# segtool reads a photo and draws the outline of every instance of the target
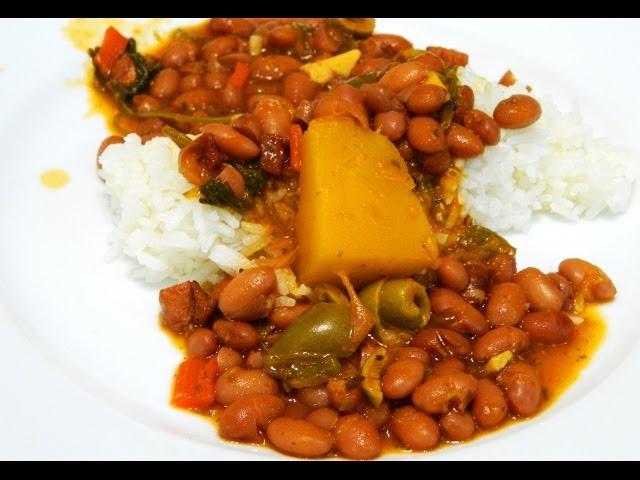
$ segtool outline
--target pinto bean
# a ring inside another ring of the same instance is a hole
[[[510,129],[519,129],[527,127],[536,122],[542,116],[542,110],[538,101],[529,95],[517,94],[499,102],[493,113],[493,118],[501,128]]]
[[[328,116],[350,116],[357,120],[363,127],[368,128],[369,126],[369,118],[363,106],[356,104],[345,99],[334,95],[328,95],[320,99],[313,110],[312,115],[313,119]]]
[[[276,380],[269,376],[261,370],[255,369],[245,369],[238,367],[227,370],[218,377],[215,382],[216,400],[219,404],[226,406],[230,405],[239,399],[252,395],[261,394],[276,395],[279,391],[279,386]]]
[[[294,400],[287,403],[285,411],[285,416],[290,418],[297,419],[304,419],[312,409],[300,401]]]
[[[162,65],[167,68],[179,68],[187,63],[195,61],[199,50],[197,45],[193,42],[186,40],[175,40],[166,47],[163,53],[161,60]]]
[[[277,284],[273,269],[269,267],[255,267],[243,271],[233,278],[220,294],[219,308],[227,318],[240,321],[253,321],[266,316],[271,310],[270,295],[275,291]]]
[[[201,129],[203,133],[209,133],[213,135],[219,148],[225,153],[231,157],[240,160],[246,160],[254,158],[258,156],[260,152],[259,146],[247,137],[228,125],[211,123],[204,126]]]
[[[263,368],[263,353],[259,350],[253,350],[248,353],[244,363],[246,368],[251,369],[259,369]]]
[[[494,284],[513,281],[513,277],[516,271],[516,264],[515,259],[512,255],[504,254],[497,254],[490,258],[488,265],[491,281]]]
[[[576,288],[573,283],[563,276],[558,273],[548,273],[547,276],[549,278],[554,282],[563,295],[563,311],[568,311],[571,309],[574,296],[576,292]]]
[[[275,395],[261,394],[257,394],[238,399],[229,406],[224,412],[220,420],[220,435],[224,438],[231,440],[255,443],[261,441],[261,432],[265,430],[270,422],[284,413],[285,405],[283,399]]]
[[[382,445],[380,435],[374,424],[370,421],[357,414],[350,414],[339,419],[335,427],[334,432],[336,446],[340,452],[346,457],[353,459],[371,459],[379,455]]]
[[[186,109],[191,111],[198,110],[203,110],[218,100],[218,96],[216,92],[207,88],[198,88],[196,89],[184,92],[179,95],[172,101],[172,105],[176,108]]]
[[[425,328],[417,333],[412,340],[411,345],[425,350],[434,357],[439,358],[446,358],[451,356],[464,357],[471,353],[471,344],[468,339],[456,331],[444,328]]]
[[[392,141],[400,140],[404,136],[407,126],[407,117],[403,112],[395,111],[387,111],[389,112],[378,113],[374,119],[374,129],[387,137]]]
[[[493,428],[504,420],[508,412],[508,406],[507,401],[501,389],[491,380],[484,378],[478,380],[477,391],[472,406],[471,411],[477,423],[481,428],[486,429]]]
[[[140,94],[136,95],[132,99],[132,103],[136,112],[141,113],[146,113],[159,110],[162,104],[154,97],[149,95]]]
[[[391,415],[391,410],[388,403],[383,401],[378,407],[373,406],[370,402],[363,402],[358,405],[356,409],[357,413],[369,420],[379,429],[385,426],[389,422]]]
[[[465,301],[463,297],[451,290],[443,288],[434,288],[429,291],[429,296],[433,313],[438,316],[440,321],[447,324],[447,326],[461,333],[468,333],[476,335],[481,335],[488,330],[488,324],[486,319],[482,313]]]
[[[465,127],[473,131],[482,141],[486,145],[497,145],[501,137],[500,128],[494,119],[480,110],[473,109],[465,112],[462,117],[462,122]]]
[[[291,109],[287,106],[288,101],[283,98],[281,100],[270,97],[257,102],[253,110],[253,114],[259,121],[263,135],[276,135],[281,137],[288,138],[288,134],[292,119]]]
[[[324,429],[328,431],[332,431],[337,423],[339,417],[338,413],[335,409],[327,407],[322,407],[324,408],[319,408],[312,411],[307,415],[306,420],[314,424],[319,427]]]
[[[154,97],[162,99],[172,98],[178,91],[180,84],[180,75],[174,68],[166,68],[161,70],[156,74],[151,83],[149,89],[149,93]]]
[[[245,38],[250,36],[255,29],[255,25],[248,20],[241,18],[212,18],[209,25],[211,31],[215,34],[230,34]]]
[[[559,312],[562,308],[564,300],[564,296],[553,280],[544,275],[541,271],[533,267],[529,267],[518,272],[514,277],[514,281],[520,285],[524,290],[531,309],[536,310]]]
[[[300,389],[297,394],[297,398],[303,403],[309,407],[314,408],[328,407],[330,405],[329,396],[328,392],[326,388],[321,386],[315,387],[308,387]]]
[[[542,312],[533,312],[526,315],[522,321],[522,329],[530,335],[535,340],[546,343],[565,343],[570,339],[575,330],[575,326],[567,314],[564,313],[540,311]]]
[[[240,366],[243,362],[242,355],[235,350],[229,347],[223,346],[218,350],[217,356],[218,372],[221,373],[228,369],[236,366]]]
[[[333,54],[337,52],[344,41],[344,37],[341,32],[337,29],[325,24],[323,24],[318,26],[315,31],[310,40],[312,47],[320,53]]]
[[[438,281],[445,287],[458,292],[464,291],[469,282],[469,275],[462,263],[457,260],[449,258],[442,258],[438,266],[436,273],[437,272]]]
[[[255,78],[272,81],[281,79],[288,73],[299,69],[301,62],[293,57],[285,55],[266,55],[255,58],[253,61],[250,68],[252,77]]]
[[[416,408],[430,414],[443,414],[448,412],[453,407],[463,412],[475,396],[477,388],[477,380],[471,375],[461,372],[451,372],[430,376],[426,381],[415,389],[412,395],[412,402]]]
[[[440,152],[446,148],[446,137],[439,123],[435,120],[429,117],[414,117],[409,121],[407,133],[407,138],[411,146],[422,153],[430,154]]]
[[[286,329],[295,321],[299,318],[301,314],[309,308],[311,304],[305,303],[300,303],[292,307],[279,307],[274,309],[269,316],[269,322],[276,327],[282,329]]]
[[[316,92],[316,85],[306,72],[298,71],[292,71],[285,76],[283,82],[283,95],[295,106],[299,105],[302,100],[312,100]]]
[[[400,348],[393,353],[393,357],[395,360],[414,359],[420,361],[424,366],[428,366],[431,362],[429,354],[423,348],[413,347],[409,346]]]
[[[424,377],[424,364],[418,360],[412,359],[396,360],[388,366],[382,378],[382,391],[385,397],[394,400],[400,399],[409,396],[422,381]]]
[[[401,102],[396,98],[393,91],[389,88],[379,83],[378,83],[364,85],[361,89],[364,95],[364,101],[367,109],[374,113],[382,113],[394,110],[402,111],[403,109]]]
[[[429,154],[423,154],[423,171],[428,174],[437,175],[442,175],[448,169],[451,164],[451,156],[449,150],[446,148],[440,152]]]
[[[382,77],[379,82],[382,85],[389,88],[393,92],[397,93],[412,85],[418,84],[422,80],[427,77],[429,70],[425,65],[419,62],[409,61],[397,65],[386,72]]]
[[[505,391],[511,407],[516,414],[525,417],[531,416],[538,411],[541,405],[542,397],[542,386],[536,368],[524,362],[515,362],[508,366],[498,374],[497,379],[498,383]]]
[[[203,45],[201,52],[202,57],[208,62],[213,57],[217,57],[237,52],[240,46],[239,38],[233,35],[226,35],[224,36],[216,37]]]
[[[463,85],[458,88],[456,96],[456,109],[454,113],[454,118],[458,121],[462,121],[464,113],[469,110],[473,109],[475,98],[473,91],[468,85]]]
[[[471,158],[480,155],[484,152],[484,145],[481,138],[472,130],[456,123],[453,123],[447,132],[446,137],[448,147],[452,154],[461,158]]]
[[[475,423],[473,418],[468,412],[450,412],[440,418],[439,423],[444,436],[448,439],[454,441],[465,441],[472,437],[475,432]]]
[[[510,325],[513,326],[518,324],[527,311],[528,307],[527,299],[524,290],[517,283],[511,282],[506,282],[493,285],[490,291],[489,298],[485,308],[485,314],[487,319],[492,326]]]
[[[352,77],[368,74],[374,73],[382,71],[392,63],[391,59],[383,58],[371,58],[363,57],[356,65],[350,73]]]
[[[197,328],[192,330],[187,339],[186,344],[187,352],[189,357],[207,357],[215,353],[218,345],[218,341],[214,333],[209,328]]]
[[[569,258],[561,262],[559,268],[559,273],[573,283],[577,288],[585,291],[587,301],[605,302],[614,298],[617,292],[616,287],[606,273],[598,267],[584,260],[577,258]]]
[[[416,115],[427,115],[438,111],[447,101],[447,90],[437,85],[431,84],[424,85],[419,85],[414,89],[413,89],[406,102],[407,109],[412,113]]]
[[[260,343],[260,338],[258,332],[248,323],[237,321],[231,321],[224,319],[217,319],[213,325],[213,331],[223,344],[239,351],[248,351],[258,347]]]
[[[422,54],[411,59],[412,60],[424,64],[429,70],[434,71],[439,73],[443,73],[445,68],[443,60],[438,56],[430,52],[425,52],[427,53]]]
[[[389,34],[375,34],[360,42],[359,48],[363,51],[363,57],[392,57],[401,51],[407,49],[412,48],[412,43],[407,40],[403,37],[399,35]]]
[[[436,55],[440,57],[444,61],[445,67],[451,67],[466,66],[468,63],[468,54],[452,49],[434,46],[428,46],[427,51]]]
[[[244,177],[240,174],[236,168],[226,162],[222,167],[222,169],[216,178],[217,180],[228,184],[231,189],[236,197],[240,198],[244,195],[246,190],[245,187]]]
[[[501,326],[487,332],[476,340],[473,349],[473,358],[477,361],[484,362],[489,360],[494,356],[509,350],[514,354],[526,348],[529,344],[529,335],[518,328],[510,326]]]
[[[428,450],[436,446],[440,438],[440,430],[437,423],[428,415],[415,409],[413,406],[403,406],[394,411],[391,418],[390,425],[391,432],[402,445],[412,450]]]
[[[277,48],[285,48],[295,44],[298,38],[298,31],[293,25],[279,25],[270,30],[268,37],[268,45]]]
[[[452,372],[465,372],[465,364],[459,359],[455,357],[451,357],[449,358],[445,358],[435,363],[433,367],[433,374],[444,374]]]

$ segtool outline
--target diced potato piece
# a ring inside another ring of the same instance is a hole
[[[363,127],[348,117],[326,117],[312,121],[303,139],[299,208],[297,230],[300,248],[296,267],[300,281],[311,285],[324,282],[337,283],[336,272],[343,271],[355,284],[359,285],[386,276],[403,276],[413,274],[433,266],[438,256],[436,241],[425,213],[417,197],[412,191],[414,185],[404,161],[395,147],[386,137]]]
[[[325,59],[303,65],[300,69],[308,74],[314,82],[321,84],[327,83],[336,75],[347,77],[360,58],[362,53],[359,49],[354,49],[344,53]]]

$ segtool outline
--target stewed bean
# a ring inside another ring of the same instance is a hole
[[[513,281],[513,277],[516,272],[516,265],[515,258],[511,255],[501,253],[491,257],[488,263],[491,281],[494,284]]]
[[[576,288],[574,284],[561,274],[557,273],[550,273],[546,275],[556,284],[556,285],[563,295],[563,311],[567,311],[571,309],[572,303],[576,292]]]
[[[468,54],[453,49],[434,46],[428,46],[427,51],[436,55],[440,57],[444,61],[445,67],[451,67],[466,66],[468,62]]]
[[[411,406],[404,406],[394,410],[390,423],[390,430],[402,445],[412,450],[428,450],[436,446],[440,438],[440,431],[437,423],[428,415],[419,411]]]
[[[339,417],[338,413],[335,409],[328,407],[324,407],[313,410],[307,415],[306,420],[314,424],[319,427],[329,431],[333,430],[337,422]]]
[[[419,62],[411,61],[397,65],[386,72],[380,80],[379,83],[396,93],[410,86],[418,83],[422,80],[427,77],[429,70],[425,65]]]
[[[543,310],[557,312],[561,311],[564,301],[564,296],[554,281],[549,278],[536,268],[530,267],[519,271],[514,277],[514,281],[522,287],[530,304],[532,310]]]
[[[525,332],[518,328],[510,326],[501,326],[491,330],[478,338],[475,343],[473,349],[473,358],[477,361],[484,362],[501,353],[508,351],[516,353],[526,348],[529,344],[529,335]]]
[[[176,108],[184,109],[192,111],[206,109],[207,106],[213,104],[218,98],[216,92],[207,88],[199,88],[184,92],[179,95],[172,101],[172,105]]]
[[[605,302],[614,298],[617,292],[616,287],[608,276],[598,267],[588,262],[578,258],[570,258],[561,262],[559,268],[559,273],[569,280],[579,289],[584,290],[587,301]]]
[[[542,111],[541,107],[538,101],[529,95],[517,94],[499,102],[493,113],[493,118],[501,128],[512,129],[518,129],[527,127],[533,124],[541,117]]]
[[[259,350],[251,350],[247,355],[244,363],[246,368],[251,369],[259,369],[263,368],[263,353]]]
[[[146,113],[159,110],[162,104],[154,97],[149,95],[140,94],[136,95],[132,99],[132,103],[136,112],[141,113]]]
[[[225,72],[211,72],[204,75],[204,84],[209,88],[215,90],[219,90],[223,88],[227,84],[228,76]]]
[[[428,174],[436,175],[440,175],[446,172],[449,167],[451,163],[451,158],[449,150],[446,148],[440,152],[429,154],[423,154],[423,171]]]
[[[312,408],[328,407],[330,404],[328,390],[324,387],[319,386],[317,387],[308,387],[300,389],[297,395],[298,400],[299,400],[306,405]]]
[[[425,328],[417,333],[414,337],[411,343],[412,346],[424,349],[436,358],[445,358],[450,356],[465,357],[471,353],[471,343],[467,338],[456,331],[444,328]]]
[[[287,418],[289,417],[281,417],[272,421],[267,428],[267,435],[271,443],[277,448],[289,454],[302,457],[317,457],[322,456],[329,452],[333,445],[333,440],[330,434],[325,430],[306,420]]]
[[[528,308],[527,298],[524,289],[516,283],[512,282],[505,282],[493,285],[490,291],[489,298],[485,310],[485,314],[488,321],[492,326],[511,325],[517,325],[526,313]]]
[[[292,307],[279,307],[274,309],[269,315],[269,322],[276,327],[282,329],[288,328],[293,322],[299,318],[301,314],[309,308],[310,304],[306,303],[300,303]]]
[[[216,356],[217,360],[218,368],[218,372],[221,373],[228,369],[236,366],[240,366],[243,362],[242,355],[238,352],[230,347],[222,346],[218,351]]]
[[[216,399],[219,404],[226,406],[230,405],[240,398],[246,397],[251,395],[262,394],[276,395],[279,391],[279,386],[277,381],[261,370],[255,369],[245,369],[238,367],[227,370],[218,377],[215,383]]]
[[[335,427],[334,432],[336,446],[342,455],[352,459],[371,459],[375,457],[380,453],[382,446],[380,435],[374,424],[370,421],[357,414],[350,414],[339,419]]]
[[[248,323],[237,321],[231,321],[223,319],[217,319],[213,325],[213,331],[221,342],[225,345],[239,351],[248,351],[258,347],[260,343],[260,338],[258,332]]]
[[[477,388],[477,380],[472,376],[463,372],[451,371],[442,374],[432,375],[422,384],[415,389],[412,395],[412,402],[416,408],[430,414],[443,414],[448,412],[453,407],[463,412],[475,396]]]
[[[412,48],[412,43],[407,40],[403,37],[399,35],[389,34],[374,34],[362,41],[359,47],[362,50],[365,57],[375,57],[392,56],[406,49]]]
[[[285,407],[285,403],[283,399],[277,395],[265,394],[256,394],[241,398],[235,401],[225,410],[220,419],[220,427],[219,431],[221,436],[231,440],[249,442],[254,443],[262,440],[261,432],[265,430],[270,422],[284,413]]]
[[[210,22],[210,28],[213,33],[222,34],[230,34],[242,37],[248,37],[253,33],[255,26],[248,20],[241,18],[213,18]]]
[[[161,59],[162,65],[167,68],[177,68],[191,62],[195,61],[198,53],[198,46],[193,42],[186,40],[177,40],[170,43],[165,49]]]
[[[302,100],[312,100],[316,92],[316,85],[306,72],[298,71],[292,71],[285,76],[283,82],[283,95],[295,106],[299,105]]]
[[[456,96],[456,109],[454,113],[454,118],[458,121],[462,121],[464,114],[469,110],[473,109],[475,100],[475,96],[473,91],[468,85],[463,85],[458,88]]]
[[[448,258],[441,259],[437,269],[437,276],[440,283],[445,287],[458,292],[464,291],[469,282],[469,275],[462,263],[457,260]]]
[[[254,321],[267,315],[270,310],[270,295],[275,291],[277,284],[275,275],[271,267],[255,267],[243,271],[232,279],[220,295],[219,308],[227,318],[242,321]]]
[[[277,135],[281,137],[288,137],[288,132],[291,124],[292,118],[290,110],[285,103],[279,99],[274,99],[271,97],[263,99],[256,104],[253,113],[259,122],[261,127],[262,133],[268,135]]]
[[[435,120],[429,117],[414,117],[409,121],[407,133],[407,139],[412,147],[421,152],[429,154],[440,152],[446,148],[446,136],[439,123]]]
[[[441,73],[444,71],[445,67],[443,60],[438,56],[430,52],[425,53],[410,59],[413,61],[421,63],[425,65],[429,70]]]
[[[323,24],[316,29],[310,40],[312,46],[321,53],[329,54],[333,54],[337,52],[344,40],[344,38],[340,31],[325,24]]]
[[[368,116],[363,106],[354,103],[343,98],[333,95],[329,95],[320,99],[313,110],[312,115],[313,118],[319,118],[327,116],[350,116],[357,120],[362,126],[368,128],[369,124]]]
[[[180,84],[180,75],[174,68],[166,68],[159,71],[153,79],[149,88],[149,93],[156,98],[165,99],[172,98],[178,91]]]
[[[428,366],[431,362],[429,354],[425,350],[421,348],[409,346],[400,348],[393,353],[393,357],[395,360],[414,359],[420,361],[424,366]]]
[[[225,35],[213,39],[203,45],[201,53],[203,58],[208,61],[213,57],[223,56],[237,51],[240,45],[238,37],[231,35]]]
[[[312,409],[300,401],[294,399],[294,400],[288,402],[285,411],[285,416],[294,419],[304,419]]]
[[[218,344],[215,334],[208,328],[196,328],[191,332],[187,338],[186,344],[187,352],[189,357],[207,357],[216,351]]]
[[[429,292],[429,296],[433,313],[437,315],[441,321],[454,330],[464,333],[469,333],[479,335],[485,333],[488,329],[488,324],[486,319],[482,313],[465,301],[463,297],[449,289],[441,288],[434,288]]]
[[[191,73],[193,74],[188,74],[182,77],[180,83],[180,91],[184,92],[187,91],[194,90],[201,87],[203,83],[203,78],[202,74],[196,73]]]
[[[236,168],[226,162],[222,167],[222,169],[216,177],[217,180],[228,184],[238,199],[243,196],[246,190],[245,186],[244,177],[240,174]]]
[[[465,112],[462,116],[462,121],[463,125],[474,132],[482,141],[486,145],[497,145],[501,137],[500,128],[494,119],[480,110],[473,109]]]
[[[424,85],[419,85],[414,89],[413,89],[406,102],[407,109],[412,113],[416,115],[427,115],[437,111],[447,102],[447,90],[437,85],[431,84]]]
[[[475,423],[473,418],[468,412],[450,412],[440,418],[439,423],[445,438],[454,441],[465,441],[472,437],[475,431]]]
[[[251,77],[266,80],[278,80],[282,78],[288,73],[297,70],[301,66],[301,62],[295,58],[284,55],[266,55],[255,58],[251,63]]]
[[[446,134],[446,139],[449,149],[453,155],[462,158],[471,158],[482,154],[484,150],[484,145],[481,138],[473,131],[454,122],[448,130]]]
[[[389,421],[391,416],[391,411],[388,403],[384,401],[377,407],[373,406],[370,402],[364,402],[359,404],[356,409],[357,413],[369,420],[379,429],[385,426]]]
[[[374,119],[374,129],[387,137],[392,141],[400,140],[404,136],[407,126],[407,117],[403,112],[395,111],[387,111],[389,112],[378,113]]]
[[[497,381],[506,392],[508,398],[511,406],[515,413],[524,417],[532,415],[537,412],[540,407],[542,396],[542,388],[538,374],[534,367],[524,362],[517,362],[508,366],[498,374]]]
[[[394,95],[390,88],[378,83],[364,85],[361,89],[364,95],[365,106],[373,113],[381,113],[396,110],[402,111],[403,109],[402,105],[398,99]]]
[[[444,374],[452,372],[465,372],[465,365],[462,360],[455,357],[451,357],[449,358],[445,358],[435,363],[433,367],[433,374]]]
[[[480,427],[485,429],[492,428],[501,423],[508,413],[508,408],[507,401],[501,389],[491,380],[486,378],[478,379],[476,395],[472,404],[471,411],[477,423]]]
[[[391,59],[383,58],[371,58],[363,57],[353,69],[350,74],[352,76],[358,76],[382,71],[392,63]]]
[[[569,341],[575,330],[575,326],[567,314],[560,312],[552,312],[542,311],[540,312],[533,312],[526,315],[522,321],[522,329],[528,333],[535,340],[546,343],[563,343]]]
[[[393,362],[387,369],[382,378],[382,391],[385,397],[394,400],[400,399],[409,396],[422,381],[424,377],[424,364],[418,360],[412,359],[405,359]]]
[[[268,37],[268,45],[278,48],[282,48],[289,47],[297,41],[298,37],[298,30],[294,26],[290,25],[279,25],[270,30]]]

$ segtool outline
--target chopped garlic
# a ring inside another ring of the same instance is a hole
[[[255,56],[259,55],[262,51],[263,45],[263,39],[261,35],[251,35],[249,38],[249,51],[250,55]]]
[[[296,300],[288,296],[277,296],[275,300],[275,306],[278,307],[292,307],[296,305]]]

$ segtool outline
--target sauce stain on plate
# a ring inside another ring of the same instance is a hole
[[[40,175],[40,179],[42,183],[46,188],[53,189],[60,189],[66,186],[69,181],[69,176],[67,172],[61,169],[51,169],[46,171]]]

